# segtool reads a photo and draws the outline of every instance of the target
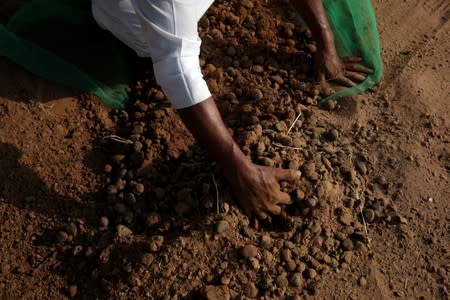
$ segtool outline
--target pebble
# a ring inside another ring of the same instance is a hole
[[[308,197],[306,200],[306,202],[307,206],[311,208],[315,207],[318,203],[318,199],[314,197]]]
[[[283,249],[281,253],[281,258],[286,262],[288,262],[292,260],[292,254],[290,250],[288,249]]]
[[[180,216],[184,216],[189,214],[192,210],[192,208],[189,204],[184,201],[181,201],[177,203],[174,208],[176,213]]]
[[[350,226],[352,222],[353,218],[351,213],[345,210],[343,210],[341,215],[339,217],[339,222],[340,222],[345,225]]]
[[[327,140],[332,141],[336,141],[338,139],[339,135],[339,134],[338,130],[334,129],[330,129],[326,134],[326,136]]]
[[[292,138],[289,136],[285,134],[281,134],[277,137],[277,141],[283,145],[286,146],[291,146],[293,142]]]
[[[316,171],[315,172],[315,167],[316,167],[314,162],[308,162],[304,164],[303,164],[301,168],[302,173],[308,178],[310,178],[315,177]]]
[[[262,257],[263,255],[263,260],[266,265],[271,266],[273,261],[273,255],[270,251],[266,250],[263,250]]]
[[[363,276],[361,276],[358,281],[358,283],[361,287],[365,287],[367,284],[367,279]]]
[[[313,279],[317,276],[317,271],[315,269],[311,268],[310,267],[307,271],[308,278]]]
[[[353,250],[354,246],[353,242],[352,240],[347,238],[348,239],[343,240],[341,243],[342,248],[347,251],[349,251]]]
[[[117,237],[122,238],[126,238],[132,236],[133,232],[127,227],[123,225],[120,224],[116,226]]]
[[[366,164],[360,161],[358,161],[355,166],[359,173],[363,174],[361,175],[366,175],[367,173],[367,168]]]
[[[284,81],[281,76],[277,75],[273,75],[275,76],[271,76],[271,78],[272,80],[280,85],[281,85],[285,82]]]
[[[271,159],[267,157],[263,157],[262,159],[262,163],[264,166],[273,167],[275,166],[275,162]]]
[[[285,132],[289,129],[288,128],[285,122],[283,121],[281,121],[275,124],[275,126],[276,130],[280,132]]]
[[[245,296],[252,298],[256,298],[259,292],[257,288],[253,282],[250,282],[245,286],[244,291]]]
[[[303,277],[301,273],[299,272],[297,272],[293,274],[290,281],[292,286],[297,287],[301,287],[303,284]]]
[[[366,207],[363,211],[364,219],[367,223],[372,223],[375,219],[375,211],[371,209],[367,208]]]
[[[105,173],[110,173],[112,170],[112,166],[110,164],[106,164],[104,169]]]
[[[156,212],[151,212],[153,213],[148,214],[145,219],[145,223],[147,227],[151,227],[160,223],[161,219],[161,218],[160,214]]]
[[[275,278],[275,282],[278,288],[284,288],[288,286],[289,284],[289,282],[287,278],[287,273],[284,272]]]
[[[136,183],[132,185],[132,189],[133,193],[139,195],[143,193],[145,188],[144,189],[144,185],[141,183]]]
[[[67,233],[73,237],[77,236],[78,230],[78,229],[75,223],[71,222],[71,224],[70,222],[66,229]]]
[[[99,221],[100,228],[101,227],[105,228],[108,227],[109,223],[109,219],[105,216],[102,216]]]
[[[249,245],[244,246],[241,251],[241,253],[244,257],[249,258],[257,256],[258,252],[258,248],[253,245],[249,244]]]
[[[229,231],[230,227],[229,223],[228,222],[224,220],[220,220],[217,225],[216,231],[220,234],[225,232]]]
[[[262,99],[263,99],[264,95],[262,91],[259,89],[255,88],[251,90],[251,97],[256,100],[258,101]]]
[[[68,240],[68,235],[67,233],[63,231],[59,231],[57,234],[57,241],[61,243],[62,243]]]
[[[241,3],[241,5],[248,9],[252,9],[254,6],[253,2],[250,0],[242,0]]]
[[[78,293],[77,286],[75,285],[71,285],[69,288],[69,294],[71,298],[74,298],[77,294]]]
[[[112,195],[118,194],[117,193],[118,191],[115,185],[110,185],[108,186],[107,186],[106,190],[107,194]]]
[[[230,295],[228,287],[224,285],[218,286],[209,285],[205,287],[205,293],[206,299],[211,300],[228,300],[230,299]]]

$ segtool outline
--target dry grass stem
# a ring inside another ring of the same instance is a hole
[[[109,135],[104,137],[103,138],[103,139],[107,139],[115,141],[121,143],[129,144],[133,144],[133,142],[131,140],[122,138],[122,137],[115,135]]]
[[[214,183],[216,194],[216,202],[217,214],[221,213],[220,212],[219,194],[218,187],[216,182],[215,177],[216,176],[212,175],[213,185]]]
[[[287,132],[289,134],[292,129],[298,120],[302,115],[302,112],[300,112],[297,116],[296,118],[289,128]]]

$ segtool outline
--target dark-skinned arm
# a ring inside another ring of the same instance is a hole
[[[294,7],[306,23],[317,43],[317,52],[315,58],[315,69],[320,80],[331,79],[335,80],[337,84],[344,86],[354,86],[365,80],[367,74],[372,73],[372,70],[359,64],[362,58],[356,57],[347,57],[341,58],[337,53],[335,45],[334,36],[330,27],[323,5],[322,0],[290,0]]]
[[[257,166],[250,161],[243,153],[233,139],[225,126],[212,96],[206,100],[193,106],[178,110],[183,121],[195,138],[217,164],[221,168],[235,195],[241,203],[242,207],[248,215],[254,215],[260,218],[265,219],[270,214],[279,214],[281,210],[280,204],[286,204],[290,203],[290,196],[280,190],[279,181],[284,180],[288,181],[297,179],[300,175],[299,171],[293,170],[287,170]]]

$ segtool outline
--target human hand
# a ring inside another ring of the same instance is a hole
[[[301,173],[299,171],[265,167],[250,164],[249,166],[242,167],[234,173],[234,176],[226,176],[234,192],[246,214],[250,216],[255,216],[261,219],[266,219],[270,213],[277,215],[281,213],[281,205],[291,203],[290,196],[286,193],[281,191],[279,181],[292,181],[300,178]]]
[[[332,86],[334,90],[348,87],[352,87],[357,85],[365,80],[368,74],[372,74],[373,70],[364,66],[361,64],[362,58],[354,56],[344,57],[340,57],[334,52],[330,53],[326,51],[317,53],[315,61],[315,67],[318,75],[318,79],[321,84],[326,84]]]

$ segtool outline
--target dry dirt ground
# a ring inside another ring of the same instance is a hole
[[[112,111],[96,99],[47,82],[4,60],[0,63],[0,299],[140,299],[145,298],[238,299],[253,298],[448,299],[450,291],[449,110],[450,82],[449,3],[437,0],[374,0],[378,20],[385,70],[383,81],[371,91],[339,102],[325,110],[314,105],[322,95],[308,80],[314,48],[308,32],[297,26],[292,27],[285,1],[217,1],[200,23],[200,32],[204,43],[202,51],[203,70],[228,126],[246,154],[258,163],[302,170],[303,176],[296,184],[282,184],[294,201],[282,217],[255,225],[240,210],[223,178],[196,144],[151,78],[150,70],[140,70],[142,80],[130,87],[131,107],[126,111]],[[288,128],[300,112],[301,116],[289,133]],[[120,136],[125,141],[112,140],[111,135]]]

